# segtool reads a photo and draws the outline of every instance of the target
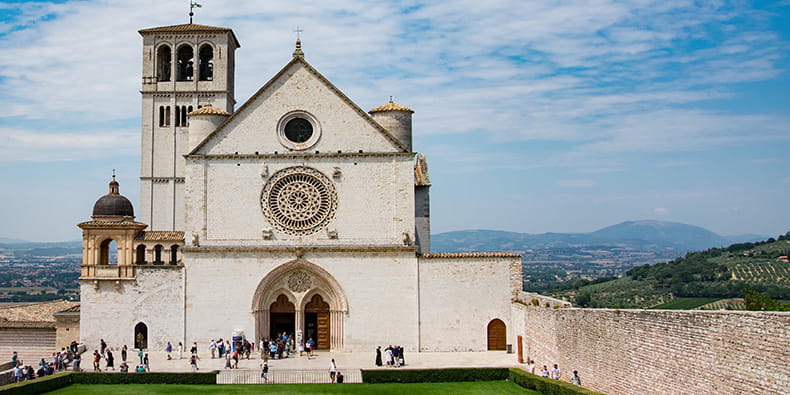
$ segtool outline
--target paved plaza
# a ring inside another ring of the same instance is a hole
[[[463,367],[519,367],[516,354],[508,354],[503,351],[485,351],[481,352],[405,352],[406,365],[401,368],[440,368]],[[368,353],[350,352],[315,352],[312,358],[308,359],[306,355],[299,357],[298,352],[289,357],[281,360],[275,359],[269,359],[269,370],[328,370],[331,359],[335,359],[339,370],[375,369],[375,349]],[[190,372],[189,353],[184,353],[184,359],[178,359],[178,352],[171,353],[173,360],[168,360],[165,352],[149,352],[150,367],[152,372]],[[211,359],[209,351],[199,352],[200,359],[198,363],[199,371],[224,370],[225,360],[219,358]],[[260,354],[256,352],[249,360],[245,359],[239,360],[238,370],[258,370],[261,362]],[[133,368],[139,361],[136,352],[130,352],[126,362]],[[90,363],[83,363],[84,369],[90,369]],[[116,358],[120,358],[120,352],[115,351]],[[120,365],[121,360],[117,360],[116,365]],[[381,367],[381,369],[397,369],[391,368]]]

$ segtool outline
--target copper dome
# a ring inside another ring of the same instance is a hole
[[[98,199],[94,205],[93,212],[93,217],[134,217],[134,212],[132,203],[125,197],[119,194],[119,183],[115,180],[113,175],[113,179],[109,185],[109,193]]]

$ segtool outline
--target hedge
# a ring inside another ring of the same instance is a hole
[[[502,381],[508,379],[509,373],[507,368],[452,368],[448,369],[392,369],[362,370],[362,379],[363,383],[412,383],[445,382],[488,381]]]
[[[218,371],[203,373],[100,373],[78,372],[67,372],[23,382],[15,383],[0,387],[0,394],[5,395],[28,394],[38,394],[48,392],[74,384],[216,384],[216,378]]]
[[[53,391],[67,386],[72,384],[72,373],[60,373],[32,380],[9,384],[4,386],[0,387],[0,394],[7,395],[38,394]]]
[[[603,394],[585,389],[574,385],[570,383],[543,377],[528,373],[520,369],[511,368],[509,374],[509,380],[524,388],[535,390],[545,395],[603,395]]]

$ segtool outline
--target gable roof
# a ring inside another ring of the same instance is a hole
[[[398,139],[393,136],[367,113],[358,106],[327,79],[307,62],[304,57],[295,53],[293,59],[288,63],[274,76],[254,94],[237,110],[196,146],[188,155],[197,155],[197,152],[201,149],[219,132],[223,129],[248,107],[286,72],[286,71],[295,64],[300,63],[312,74],[327,86],[333,92],[351,107],[356,113],[387,138],[389,141],[403,152],[410,152]]]
[[[142,29],[138,31],[139,34],[144,35],[152,33],[192,33],[197,32],[220,33],[226,32],[230,33],[237,48],[241,46],[232,29],[223,27],[219,27],[204,25],[189,23],[191,24],[183,24],[157,27]]]

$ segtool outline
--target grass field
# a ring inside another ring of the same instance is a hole
[[[270,385],[175,385],[143,384],[109,385],[92,385],[76,384],[48,393],[60,395],[94,394],[121,395],[156,394],[292,394],[379,394],[383,395],[407,393],[411,395],[426,394],[460,394],[464,395],[485,394],[506,394],[539,395],[541,393],[523,388],[511,382],[505,381],[494,381],[490,382],[430,383],[402,384],[308,384],[288,385],[284,384]]]
[[[682,310],[687,310],[696,308],[707,304],[712,303],[720,299],[721,298],[702,298],[690,297],[688,298],[677,298],[665,303],[655,306],[654,306],[649,309],[659,309]]]

